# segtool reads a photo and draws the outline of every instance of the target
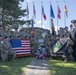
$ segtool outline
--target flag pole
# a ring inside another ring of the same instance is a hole
[[[26,22],[26,26],[28,26],[28,21],[27,23],[28,17],[28,13],[29,15],[28,10],[28,2],[26,2],[26,7],[27,11]]]
[[[42,4],[43,2],[41,0],[41,26],[43,29],[43,20],[42,9]]]
[[[57,33],[58,31],[58,0],[57,2]]]
[[[64,13],[64,25],[66,28],[66,19],[65,10]],[[64,2],[64,8],[65,6],[65,0]]]
[[[52,27],[51,20],[52,18],[50,16],[50,26],[51,24],[50,29],[51,35],[52,33]],[[50,1],[50,5],[51,7],[51,3]],[[51,16],[51,11],[50,14]]]
[[[32,27],[34,27],[34,23],[35,19],[34,16],[35,18],[34,13],[34,1],[33,4],[33,12],[32,23]]]
[[[26,16],[26,21],[25,26],[27,26],[27,13]],[[27,0],[26,0],[25,4],[26,2],[26,11],[27,9]]]
[[[34,1],[33,3],[33,20],[34,18]]]

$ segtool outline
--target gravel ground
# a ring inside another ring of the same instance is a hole
[[[25,74],[26,75],[50,75],[47,65],[47,63],[46,59],[42,60],[44,59],[35,59],[37,58],[33,59],[33,60],[29,66],[28,64],[27,70]]]

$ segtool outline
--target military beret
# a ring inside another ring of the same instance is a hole
[[[67,26],[64,28],[69,28]]]
[[[62,29],[62,27],[59,28]]]
[[[1,34],[0,36],[1,38]]]
[[[1,24],[0,26],[1,28]]]
[[[24,37],[27,38],[27,36]]]
[[[71,23],[76,23],[76,20],[72,20]]]
[[[5,39],[10,37],[9,36],[5,36],[4,40]]]
[[[17,38],[20,38],[20,36],[17,36]]]
[[[11,35],[8,37],[11,38],[13,36]]]

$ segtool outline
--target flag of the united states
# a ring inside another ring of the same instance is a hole
[[[22,39],[22,40],[17,39],[13,39],[12,41],[11,39],[11,44],[13,48],[14,49],[15,49],[17,57],[23,56],[27,56],[31,55],[31,51],[30,40],[26,40]]]

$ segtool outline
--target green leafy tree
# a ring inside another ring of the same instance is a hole
[[[20,3],[24,1],[25,0],[0,0],[0,22],[2,25],[4,30],[9,27],[14,28],[18,28],[20,24],[21,25],[25,24],[25,21],[20,19],[25,16],[26,16],[25,11],[26,13],[26,9],[23,9],[22,11],[20,4]]]

